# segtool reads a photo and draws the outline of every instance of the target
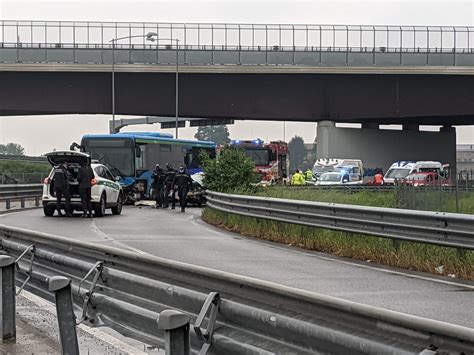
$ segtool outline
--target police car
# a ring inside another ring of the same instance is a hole
[[[53,177],[54,171],[54,167],[64,164],[70,174],[69,185],[69,190],[71,197],[71,214],[75,210],[82,211],[82,206],[79,194],[79,184],[77,177],[81,164],[85,163],[90,159],[89,155],[81,152],[73,151],[55,151],[45,155],[50,163],[53,167],[49,175],[44,181],[42,199],[43,210],[46,216],[53,216],[56,209],[56,200]],[[105,165],[97,163],[92,163],[91,166],[94,173],[94,179],[92,180],[91,197],[91,201],[95,216],[101,217],[105,215],[106,209],[110,208],[113,215],[119,215],[122,211],[123,193],[121,185],[117,182],[120,178],[114,176]],[[61,204],[64,209],[65,203],[64,198]]]

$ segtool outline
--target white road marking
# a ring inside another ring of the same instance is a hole
[[[445,280],[423,276],[401,271],[387,269],[376,266],[366,265],[360,263],[343,260],[338,259],[334,257],[327,257],[320,255],[314,253],[321,253],[319,252],[311,253],[293,249],[278,246],[276,241],[274,245],[270,245],[268,241],[260,240],[235,233],[237,235],[244,241],[262,246],[292,253],[311,257],[343,264],[377,271],[389,274],[403,276],[416,279],[432,282],[474,290],[474,285],[465,284],[453,281]],[[230,235],[213,229],[214,228],[218,228],[208,224],[197,216],[193,216],[189,220],[193,223],[207,229],[211,232],[218,235],[228,237]],[[226,233],[232,233],[231,231]]]
[[[114,244],[126,249],[130,250],[142,255],[152,255],[142,250],[135,248],[116,240],[105,233],[99,229],[94,220],[92,218],[90,225],[90,229],[97,235],[101,238],[102,238],[113,243]]]
[[[92,328],[81,323],[78,327],[79,328],[86,333],[110,345],[120,351],[128,354],[139,355],[148,353],[142,351],[128,344],[121,340],[116,338],[111,335],[104,332],[96,328]],[[30,292],[23,290],[20,296],[22,296],[42,309],[49,313],[56,319],[56,311],[55,306],[51,303],[37,296]]]

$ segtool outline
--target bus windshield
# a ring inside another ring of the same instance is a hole
[[[270,152],[268,149],[264,148],[256,148],[246,147],[244,148],[245,154],[246,156],[250,158],[254,162],[256,166],[264,166],[269,165],[270,161]]]
[[[108,166],[114,175],[125,177],[135,176],[134,165],[135,156],[133,139],[113,138],[108,139],[98,138],[84,138],[81,143],[85,148],[86,152],[90,154],[93,160],[98,160],[102,163]]]

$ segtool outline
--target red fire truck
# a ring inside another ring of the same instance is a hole
[[[232,140],[231,145],[242,148],[245,152],[246,155],[254,161],[256,168],[256,172],[262,176],[262,182],[268,184],[273,184],[278,183],[282,184],[288,181],[289,162],[288,145],[286,142],[280,141],[273,141],[266,143],[258,138],[254,140]]]

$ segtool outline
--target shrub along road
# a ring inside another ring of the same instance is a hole
[[[201,209],[189,209],[184,214],[177,211],[130,207],[125,208],[121,216],[107,215],[103,218],[86,219],[76,218],[43,217],[41,209],[2,215],[0,223],[18,227],[136,251],[192,264],[265,280],[387,309],[398,311],[474,328],[474,282],[466,282],[448,278],[438,278],[428,274],[408,272],[400,269],[379,267],[371,263],[359,262],[263,241],[247,238],[211,227],[200,219]]]

